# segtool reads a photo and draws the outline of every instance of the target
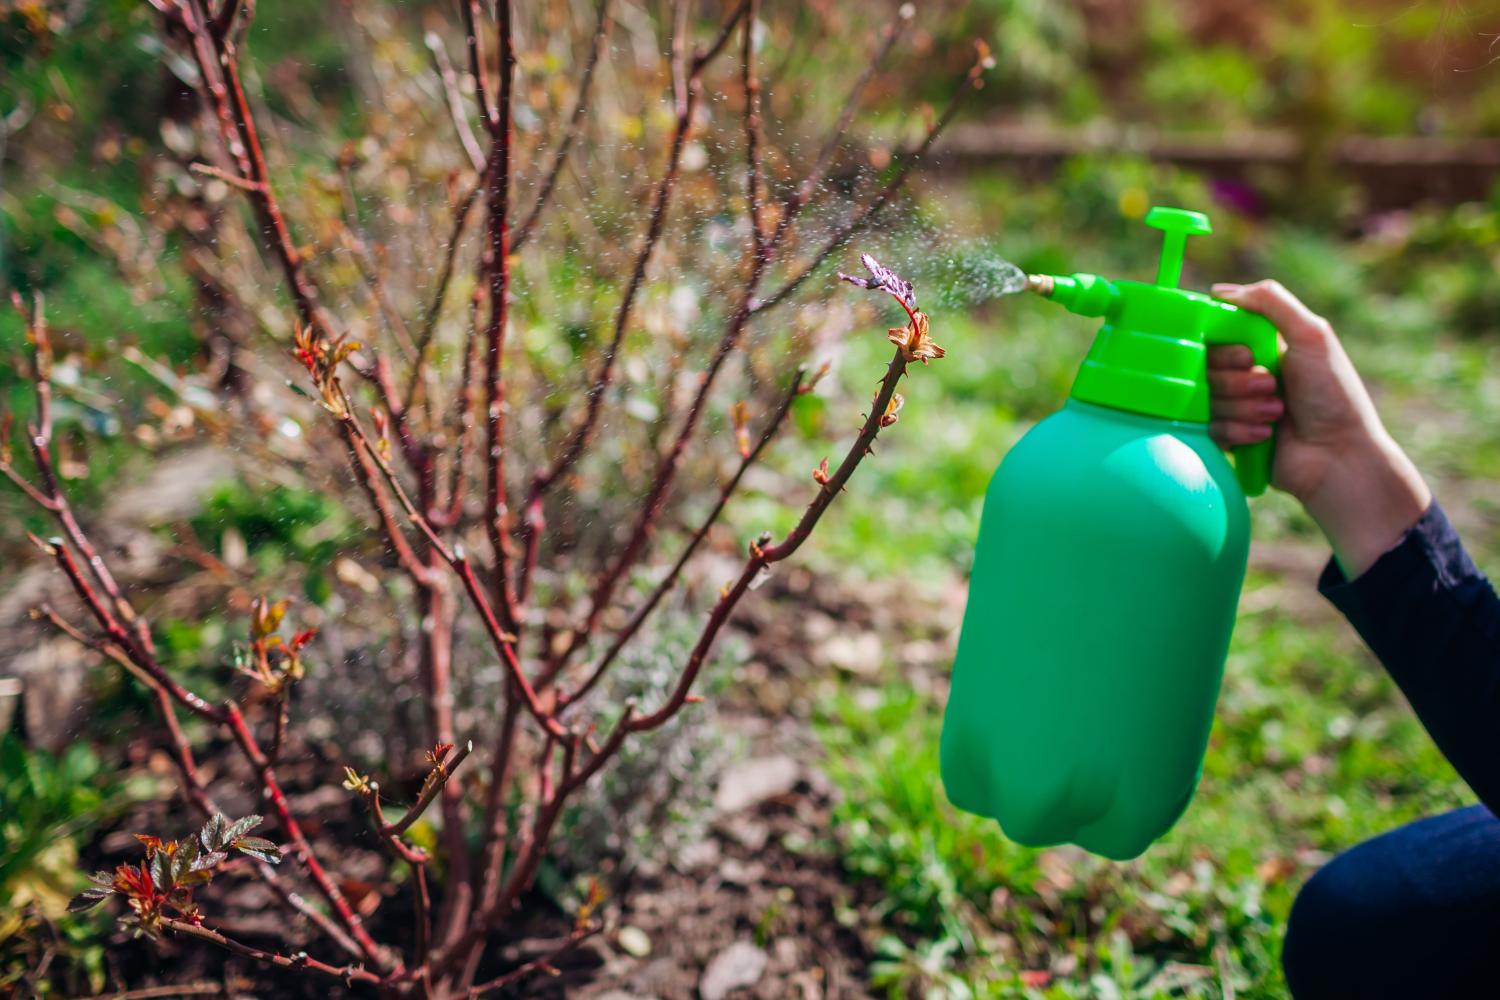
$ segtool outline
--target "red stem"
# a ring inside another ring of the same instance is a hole
[[[742,88],[744,92],[744,107],[743,120],[746,150],[746,200],[755,254],[760,255],[767,250],[767,238],[761,217],[760,86],[754,63],[754,39],[759,0],[751,0],[742,31]]]
[[[205,940],[234,953],[266,964],[289,969],[305,969],[348,983],[358,982],[376,984],[382,982],[381,977],[367,970],[354,966],[336,967],[301,953],[290,957],[250,946],[201,925],[162,916],[160,920],[161,925],[172,931]]]
[[[571,932],[562,944],[544,955],[523,964],[496,978],[469,988],[466,996],[472,1000],[486,994],[499,991],[515,984],[533,973],[550,969],[558,959],[601,930],[603,924],[592,923]]]
[[[90,584],[83,576],[70,550],[59,539],[50,543],[41,543],[47,553],[53,557],[79,596],[89,608],[95,619],[108,635],[110,641],[124,651],[131,661],[147,674],[179,704],[195,714],[212,722],[221,722],[225,720],[224,712],[211,706],[203,699],[185,688],[169,675],[165,671],[149,652],[141,648],[104,605]]]
[[[483,266],[489,275],[490,318],[486,331],[486,356],[487,503],[484,520],[496,564],[492,590],[506,632],[520,631],[515,596],[509,573],[510,520],[505,473],[505,393],[501,373],[508,322],[510,267],[509,195],[512,164],[512,89],[515,63],[510,0],[502,0],[498,3],[500,64],[499,98],[487,172],[488,248]]]
[[[708,396],[721,369],[737,346],[751,316],[751,302],[768,259],[757,249],[752,251],[751,271],[741,300],[728,323],[708,367],[700,378],[699,387],[670,449],[658,463],[657,470],[630,535],[616,558],[600,576],[590,596],[589,609],[580,628],[573,633],[573,639],[557,660],[564,661],[571,652],[585,645],[612,600],[617,587],[645,549],[652,536],[682,459],[706,408]]]
[[[466,193],[455,208],[455,218],[444,252],[444,258],[431,303],[428,308],[416,341],[419,366],[426,365],[438,322],[452,277],[465,226],[473,206],[484,187],[484,178],[482,174],[479,182]],[[406,396],[408,410],[422,380],[414,370]]]
[[[674,564],[645,601],[633,614],[627,625],[618,632],[607,651],[599,660],[586,680],[575,690],[560,700],[558,714],[585,696],[597,683],[662,600],[674,587],[684,567],[714,525],[745,474],[781,428],[796,399],[807,390],[803,371],[799,370],[781,404],[769,420],[756,445],[742,460],[734,474],[722,489],[717,503],[704,519]]]
[[[290,809],[273,768],[255,739],[238,706],[231,701],[224,705],[225,719],[237,744],[256,771],[258,781],[296,855],[316,887],[333,908],[358,945],[366,960],[383,969],[389,964],[382,950],[370,936],[342,893],[320,863]]]
[[[504,868],[504,860],[509,840],[508,829],[509,816],[505,800],[511,777],[511,766],[520,713],[520,700],[513,682],[507,682],[508,694],[499,733],[491,759],[491,770],[482,835],[483,839],[477,855],[481,860],[481,866],[475,877],[479,912],[485,912],[492,906],[500,891]]]
[[[483,940],[498,919],[508,913],[525,889],[531,885],[545,855],[549,837],[568,797],[597,773],[619,748],[628,734],[634,706],[632,702],[627,702],[624,714],[606,743],[584,766],[565,775],[553,797],[544,803],[534,822],[530,835],[520,850],[503,887],[490,904],[480,908],[464,935],[447,948],[435,954],[428,966],[440,972],[451,968],[472,954],[471,950]]]
[[[566,730],[542,704],[520,665],[513,647],[513,637],[500,626],[489,603],[484,594],[470,564],[464,556],[458,554],[453,563],[476,607],[480,612],[493,645],[506,665],[514,682],[518,687],[528,709],[544,730],[555,736],[565,736]]]
[[[646,731],[662,725],[686,703],[692,686],[718,633],[740,600],[763,569],[792,555],[802,544],[863,459],[869,454],[881,428],[882,417],[907,366],[902,350],[898,348],[888,367],[871,409],[854,443],[841,463],[806,509],[798,523],[780,543],[771,546],[769,537],[751,544],[751,555],[740,575],[715,605],[674,691],[661,708],[647,715],[636,718],[629,724],[632,731]]]

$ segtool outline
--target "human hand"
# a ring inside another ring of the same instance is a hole
[[[1368,391],[1330,325],[1274,280],[1248,285],[1216,284],[1212,292],[1222,300],[1265,315],[1280,331],[1285,347],[1280,383],[1265,368],[1254,365],[1250,350],[1237,344],[1209,348],[1209,381],[1212,399],[1210,432],[1223,447],[1234,447],[1266,440],[1276,426],[1277,439],[1271,484],[1297,497],[1326,533],[1348,577],[1356,577],[1399,540],[1431,503],[1431,495],[1413,464],[1386,431]]]

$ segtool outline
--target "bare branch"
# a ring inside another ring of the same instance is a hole
[[[757,257],[765,253],[767,240],[762,217],[761,183],[760,84],[755,70],[754,45],[758,0],[750,0],[742,31],[743,38],[741,83],[744,94],[743,125],[745,134],[746,160],[746,198],[754,251]]]
[[[424,786],[418,800],[395,822],[383,827],[382,832],[390,836],[399,837],[423,814],[441,789],[446,784],[473,749],[472,740],[453,753],[450,758],[437,764],[432,774],[436,777]]]
[[[741,0],[721,26],[720,31],[708,47],[697,52],[692,61],[690,76],[700,75],[705,67],[716,58],[732,36],[735,29],[741,20],[745,18],[750,9],[751,0]]]
[[[238,706],[231,701],[225,705],[225,716],[232,735],[246,758],[255,770],[265,798],[271,805],[280,826],[302,866],[320,892],[333,908],[367,960],[382,968],[389,966],[388,958],[371,937],[341,891],[323,867],[290,809],[273,767],[255,739]]]
[[[164,689],[176,703],[193,713],[212,722],[223,722],[225,717],[223,711],[210,706],[205,700],[185,688],[168,674],[155,660],[123,627],[103,603],[81,571],[68,546],[60,539],[44,542],[32,536],[32,540],[47,554],[53,557],[79,597],[83,600],[98,623],[107,633],[109,642],[121,649],[132,662],[151,677],[152,681]]]
[[[345,982],[381,983],[381,977],[365,969],[355,966],[336,967],[301,953],[289,957],[279,953],[267,951],[242,943],[208,927],[168,917],[162,917],[159,922],[169,930],[210,942],[228,951],[269,965],[290,969],[305,969]]]
[[[722,28],[713,45],[695,57],[684,87],[685,97],[681,100],[671,141],[666,168],[654,194],[646,233],[638,251],[615,318],[612,336],[589,389],[585,416],[570,436],[559,457],[548,469],[535,477],[531,490],[532,497],[541,496],[577,462],[591,439],[613,376],[620,346],[628,327],[632,307],[643,282],[653,252],[664,230],[668,207],[677,182],[681,158],[692,124],[693,112],[700,95],[702,72],[718,53],[748,9],[749,0],[742,0]]]
[[[473,400],[475,393],[475,382],[479,369],[477,353],[479,344],[478,313],[480,293],[477,289],[471,302],[459,388],[454,405],[455,444],[449,474],[447,509],[443,515],[446,525],[457,524],[462,513],[465,490],[467,466],[474,436]]]
[[[515,62],[511,0],[498,2],[501,79],[486,179],[487,249],[483,267],[488,271],[490,317],[486,330],[486,398],[487,464],[485,526],[491,544],[495,566],[492,590],[505,632],[519,632],[515,595],[509,571],[510,521],[505,470],[505,393],[501,373],[508,327],[510,284],[510,191],[512,168],[512,92]]]
[[[500,625],[466,558],[458,554],[454,564],[472,600],[480,612],[493,645],[509,671],[512,679],[517,685],[529,711],[546,732],[559,737],[566,735],[566,730],[551,712],[543,705],[521,667],[514,648],[515,636],[505,631]]]
[[[338,423],[356,478],[379,519],[383,534],[398,562],[420,587],[429,586],[431,579],[426,566],[417,555],[397,520],[377,473],[377,467],[361,440],[362,433],[351,415]]]
[[[235,175],[212,165],[197,162],[190,164],[190,168],[194,173],[220,180],[243,191],[256,194],[262,193],[264,188],[261,183]]]
[[[237,18],[243,13],[243,19],[241,23],[247,24],[252,19],[254,11],[254,0],[223,0],[221,8],[215,20],[213,31],[216,37],[223,39],[228,38],[235,28]]]
[[[718,501],[706,516],[671,568],[614,638],[609,648],[594,666],[592,672],[580,686],[560,701],[559,714],[585,696],[597,683],[662,600],[674,587],[684,567],[715,524],[743,477],[782,427],[796,399],[812,387],[805,379],[805,370],[799,370],[778,408],[769,419],[757,443],[742,459],[734,474],[721,490]]]
[[[883,426],[898,383],[906,370],[907,362],[902,351],[898,350],[889,364],[869,413],[855,441],[836,470],[820,488],[798,523],[780,543],[771,546],[769,535],[751,544],[749,558],[739,577],[725,590],[714,607],[671,696],[654,712],[633,719],[629,724],[630,730],[638,732],[657,728],[673,716],[687,701],[693,684],[715,639],[737,604],[764,569],[794,554],[866,456]]]
[[[798,187],[787,197],[775,231],[771,238],[772,249],[779,247],[796,216],[812,199],[825,176],[839,145],[847,134],[860,105],[864,92],[885,61],[911,19],[912,11],[909,5],[903,5],[896,18],[883,29],[880,42],[865,69],[852,87],[834,127],[827,136],[810,170]]]
[[[587,641],[610,603],[619,584],[644,551],[652,535],[681,462],[707,404],[707,400],[718,374],[739,343],[749,323],[752,300],[768,259],[752,249],[752,259],[742,299],[733,312],[720,339],[714,355],[699,381],[699,386],[681,426],[669,450],[660,459],[651,485],[629,536],[615,558],[600,575],[590,595],[588,611],[582,626],[573,633],[574,638],[557,659],[565,660],[567,655]]]
[[[465,33],[470,73],[474,80],[477,109],[481,123],[489,132],[494,130],[495,114],[491,103],[490,90],[481,43],[477,29],[480,7],[478,0],[459,0],[460,9]]]
[[[589,54],[579,82],[575,103],[541,184],[535,201],[528,215],[517,229],[512,244],[512,251],[518,251],[527,242],[554,190],[569,152],[579,133],[587,110],[596,69],[606,47],[611,22],[608,12],[609,0],[598,0],[596,11],[596,24]]]
[[[485,178],[482,171],[480,181],[463,196],[454,210],[454,220],[451,232],[444,251],[444,255],[432,301],[427,310],[416,340],[419,367],[427,365],[437,325],[451,281],[465,226],[471,211],[485,185]],[[421,377],[414,371],[406,397],[406,408],[409,410]]]
[[[425,38],[426,45],[433,54],[443,86],[450,115],[461,143],[475,171],[482,173],[485,166],[486,158],[471,127],[459,89],[457,77],[440,36],[434,32],[429,32]]]
[[[540,957],[533,959],[498,977],[470,988],[467,995],[471,1000],[511,987],[531,974],[551,970],[555,962],[584,941],[600,932],[603,927],[602,923],[593,922],[572,931],[561,944]]]

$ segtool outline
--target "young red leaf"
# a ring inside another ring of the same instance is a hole
[[[164,888],[172,885],[169,857],[165,852],[159,851],[150,856],[149,867],[150,879],[155,886]]]
[[[213,851],[222,849],[227,842],[226,832],[230,823],[222,813],[215,813],[205,824],[200,831],[199,836],[202,848]]]
[[[235,841],[230,846],[244,854],[262,862],[273,865],[281,864],[282,855],[277,845],[267,839],[256,837],[247,837]]]
[[[78,913],[87,911],[97,906],[116,891],[111,887],[95,886],[85,890],[72,898],[67,907],[68,912]]]
[[[230,824],[224,833],[224,840],[227,842],[236,840],[242,837],[262,822],[262,816],[253,814],[242,818]]]
[[[894,393],[879,421],[880,427],[886,428],[895,424],[899,418],[899,414],[904,405],[904,397],[899,393]]]
[[[915,312],[913,321],[907,326],[888,329],[888,338],[890,342],[901,348],[903,356],[907,362],[920,361],[925,365],[931,360],[943,358],[946,352],[929,337],[929,321],[925,313]]]
[[[748,458],[751,451],[751,442],[748,424],[749,420],[749,407],[744,401],[738,401],[731,407],[731,413],[737,448],[742,458]]]
[[[862,254],[860,258],[861,262],[872,276],[868,278],[839,273],[838,277],[842,280],[862,288],[885,292],[893,296],[909,310],[917,309],[913,284],[881,265],[869,254]]]
[[[145,847],[146,855],[148,859],[152,858],[158,851],[167,850],[167,843],[154,835],[142,834],[134,834],[133,836]]]

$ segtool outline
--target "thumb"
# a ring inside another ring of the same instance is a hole
[[[1217,284],[1212,287],[1213,294],[1226,301],[1263,315],[1277,327],[1291,348],[1308,347],[1325,344],[1334,337],[1330,324],[1311,310],[1276,280],[1263,280],[1250,285]]]

